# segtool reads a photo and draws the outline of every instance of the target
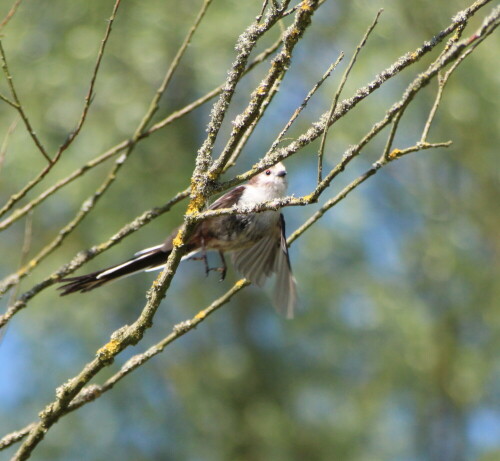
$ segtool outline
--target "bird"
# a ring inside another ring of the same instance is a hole
[[[209,270],[205,251],[214,250],[219,252],[224,267],[213,269],[221,272],[221,281],[226,273],[225,253],[230,254],[235,269],[252,283],[262,287],[268,278],[274,274],[276,279],[273,295],[273,304],[277,311],[288,318],[293,318],[297,302],[296,280],[293,276],[285,233],[285,222],[283,214],[275,210],[240,214],[229,214],[208,217],[198,223],[185,244],[188,253],[182,259],[194,258],[196,254],[201,252],[208,275]],[[88,292],[109,282],[138,272],[162,269],[173,248],[173,241],[179,231],[177,227],[162,244],[144,249],[125,262],[80,276],[64,278],[59,281],[65,284],[59,287],[62,296],[78,292]],[[253,177],[246,183],[228,191],[209,206],[208,210],[216,210],[235,206],[239,208],[251,207],[267,201],[284,197],[288,186],[286,167],[280,162]]]

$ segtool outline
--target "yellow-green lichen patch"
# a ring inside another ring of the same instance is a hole
[[[202,310],[195,315],[194,319],[197,320],[203,320],[206,316],[207,315],[205,310]]]
[[[173,240],[172,243],[174,247],[177,247],[182,246],[183,242],[183,230],[181,229],[180,228],[176,236]]]
[[[115,356],[121,349],[121,342],[115,339],[113,339],[110,341],[105,345],[97,351],[97,356],[105,360],[109,359]]]
[[[389,155],[388,156],[389,159],[392,160],[393,160],[399,157],[401,153],[401,150],[399,149],[393,149]]]

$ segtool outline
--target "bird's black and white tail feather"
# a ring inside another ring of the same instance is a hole
[[[60,281],[67,283],[59,287],[61,296],[77,292],[86,292],[99,287],[108,282],[145,270],[162,266],[166,261],[172,249],[165,249],[164,244],[138,253],[131,259],[123,263],[81,276],[64,278]]]

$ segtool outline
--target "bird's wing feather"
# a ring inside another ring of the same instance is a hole
[[[246,187],[245,185],[241,185],[236,187],[220,197],[214,202],[210,205],[209,209],[213,210],[218,209],[225,208],[229,208],[236,204],[240,199]]]
[[[236,270],[241,273],[253,283],[262,286],[268,277],[275,273],[276,279],[273,297],[273,303],[277,311],[288,318],[293,318],[297,299],[296,281],[292,273],[289,257],[288,248],[285,235],[285,225],[282,213],[278,222],[278,227],[277,232],[260,240],[256,244],[249,248],[232,252],[231,255]]]
[[[242,274],[253,283],[262,286],[266,280],[273,272],[276,255],[279,251],[279,245],[275,234],[261,239],[256,244],[249,248],[232,252],[231,257],[236,270]]]

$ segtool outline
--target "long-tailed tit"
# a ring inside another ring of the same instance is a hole
[[[224,264],[222,279],[225,274],[225,265],[223,253],[229,252],[235,267],[239,272],[253,283],[262,286],[269,276],[276,274],[273,304],[280,313],[292,319],[297,299],[295,279],[292,274],[285,235],[285,224],[283,215],[276,211],[271,210],[258,213],[222,215],[208,218],[199,223],[185,244],[189,253],[183,260],[200,251],[211,250],[218,250]],[[60,287],[63,296],[71,293],[89,291],[113,280],[138,272],[163,268],[173,247],[173,240],[177,234],[176,229],[163,244],[140,251],[132,258],[120,264],[81,276],[62,279],[66,284]],[[246,184],[238,186],[217,199],[208,209],[214,210],[233,207],[248,207],[267,201],[283,197],[287,189],[286,170],[283,163],[279,163],[252,178]]]

